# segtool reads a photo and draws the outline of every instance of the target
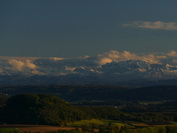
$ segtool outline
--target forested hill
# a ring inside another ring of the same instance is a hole
[[[64,126],[67,123],[85,119],[97,118],[102,119],[108,119],[121,120],[124,118],[130,119],[129,118],[125,113],[123,113],[116,108],[112,107],[92,107],[87,108],[75,106],[63,100],[56,96],[49,95],[43,94],[20,94],[22,95],[17,95],[9,97],[7,101],[7,102],[0,107],[0,123],[17,124],[39,124],[56,125],[60,125]]]
[[[78,101],[99,100],[104,101],[111,100],[140,100],[144,101],[161,100],[177,100],[177,86],[161,86],[141,87],[137,88],[125,87],[119,87],[100,85],[71,85],[65,86],[60,85],[56,86],[20,86],[0,87],[0,92],[7,94],[14,95],[14,94],[35,93],[43,93],[54,94],[68,101]]]
[[[62,124],[66,122],[74,121],[83,119],[85,118],[86,119],[87,117],[85,113],[77,108],[78,107],[73,106],[65,101],[55,96],[50,95],[38,94],[25,94],[21,95],[16,95],[9,98],[8,99],[4,106],[1,107],[0,120],[0,122],[15,124],[15,123],[20,124],[24,123],[27,124]]]
[[[97,119],[111,120],[120,121],[129,121],[146,122],[151,121],[156,122],[160,122],[177,121],[177,106],[176,102],[167,102],[162,104],[150,105],[152,104],[146,105],[136,102],[132,102],[126,105],[108,106],[79,106],[73,105],[63,100],[56,96],[49,95],[43,94],[21,94],[9,97],[8,97],[7,101],[3,103],[0,107],[0,123],[15,124],[38,124],[57,125],[66,126],[68,123],[80,120]]]

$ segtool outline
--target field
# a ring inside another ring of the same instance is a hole
[[[75,128],[69,127],[59,127],[55,126],[39,125],[1,125],[0,128],[0,133],[4,133],[19,132],[29,132],[34,133],[38,132],[42,133],[55,131],[62,130],[71,130]]]
[[[149,128],[155,128],[169,126],[169,127],[174,126],[176,126],[176,123],[143,123],[130,121],[128,122],[123,122],[111,120],[105,120],[91,119],[89,120],[84,120],[73,122],[68,124],[68,127],[59,127],[55,126],[41,125],[26,125],[20,124],[18,125],[14,124],[0,125],[0,133],[22,133],[26,132],[35,133],[39,133],[54,132],[60,130],[71,130],[77,128],[81,129],[84,127],[95,127],[94,130],[96,132],[98,132],[98,127],[110,126],[111,127],[118,127],[119,129],[123,127],[126,127],[127,130],[132,129],[137,129],[144,128],[142,129]]]
[[[15,128],[0,128],[0,133],[17,133],[21,132],[21,131]]]
[[[95,119],[91,119],[89,120],[83,120],[70,123],[68,125],[73,127],[82,126],[96,125],[105,125],[105,122],[101,120]]]
[[[97,126],[109,126],[121,128],[122,127],[130,128],[135,127],[148,127],[153,125],[151,124],[136,122],[130,122],[132,121],[128,122],[124,122],[112,120],[101,120],[95,119],[91,119],[89,120],[84,120],[73,122],[68,124],[68,126],[73,127],[77,127],[90,126],[94,126],[92,125]],[[170,123],[166,124],[169,125],[170,125]]]

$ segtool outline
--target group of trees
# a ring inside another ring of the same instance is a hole
[[[65,125],[69,122],[85,119],[97,118],[100,119],[108,119],[121,120],[128,119],[130,115],[123,113],[118,109],[114,107],[104,106],[99,107],[91,106],[75,106],[63,100],[56,96],[43,94],[20,94],[22,95],[17,95],[9,97],[7,101],[8,102],[3,103],[0,110],[0,116],[1,114],[0,121],[2,123],[14,123],[36,124],[40,124],[61,125]]]
[[[121,121],[133,119],[131,118],[132,116],[130,115],[122,112],[118,109],[116,108],[118,107],[112,106],[81,106],[80,109],[87,113],[90,117],[91,118],[103,119],[116,120],[121,120]]]
[[[165,122],[172,121],[176,120],[177,116],[177,102],[167,102],[163,104],[153,105],[143,105],[136,102],[131,104],[116,106],[80,106],[72,105],[56,96],[43,94],[25,94],[15,95],[8,98],[5,94],[0,94],[0,122],[5,123],[36,124],[60,125],[67,125],[67,123],[79,120],[96,118],[97,119],[103,119],[116,120],[125,121],[129,120],[133,121],[150,122]]]
[[[17,95],[10,97],[7,101],[5,105],[1,110],[1,122],[6,123],[16,123],[35,124],[50,124],[55,125],[64,124],[70,121],[74,121],[83,119],[87,119],[86,113],[73,106],[61,99],[56,96],[40,94],[24,94],[22,95]]]

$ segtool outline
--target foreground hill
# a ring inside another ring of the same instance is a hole
[[[20,94],[22,95],[17,95],[9,97],[7,101],[0,109],[0,123],[17,124],[29,124],[40,125],[44,124],[51,125],[59,125],[66,126],[67,123],[85,119],[97,118],[102,119],[109,119],[122,120],[122,118],[128,118],[128,116],[120,111],[116,108],[108,106],[100,107],[81,107],[72,105],[56,96],[49,95],[43,94]]]
[[[176,127],[175,123],[177,120],[177,102],[170,102],[155,104],[151,105],[151,104],[144,105],[137,102],[132,102],[124,106],[120,105],[116,106],[80,106],[72,105],[65,101],[55,96],[43,94],[22,94],[9,97],[7,101],[0,109],[0,123],[8,123],[0,126],[3,128],[11,127],[15,128],[24,127],[28,128],[28,127],[32,128],[39,124],[39,125],[44,124],[51,125],[72,126],[78,129],[70,133],[77,131],[78,133],[87,132],[92,132],[108,133],[106,132],[115,133],[122,133],[126,131],[125,133],[135,133],[135,131],[140,133],[140,131],[144,133],[148,131],[150,132],[148,133],[155,132],[158,126],[158,133],[162,133],[161,127],[165,132],[168,128],[168,133],[173,133],[173,130],[176,131]],[[34,125],[10,125],[7,124],[32,124]],[[73,129],[72,127],[67,130]],[[4,133],[2,129],[0,130]]]
[[[23,123],[28,124],[57,124],[59,125],[64,123],[65,122],[80,120],[81,119],[86,118],[85,113],[80,110],[61,99],[55,96],[38,94],[25,94],[23,95],[17,95],[9,98],[7,102],[2,111],[1,117],[1,121],[3,121],[7,123],[11,123],[15,124],[15,123],[19,124]]]

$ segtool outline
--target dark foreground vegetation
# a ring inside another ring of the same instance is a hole
[[[71,122],[86,119],[93,119],[91,118],[100,119],[116,120],[123,121],[128,121],[149,122],[162,122],[177,121],[177,101],[168,101],[159,103],[135,102],[121,102],[116,106],[83,106],[73,105],[55,96],[43,94],[23,94],[11,96],[6,100],[5,99],[6,96],[2,94],[2,98],[4,101],[1,105],[0,115],[1,115],[0,119],[1,123],[24,124],[37,124],[60,125],[67,125],[68,122]]]
[[[52,86],[50,91],[48,86],[40,86],[39,89],[33,88],[29,86],[24,89],[24,86],[19,88],[13,87],[1,87],[0,100],[0,121],[1,125],[16,124],[48,125],[55,126],[69,127],[73,127],[75,129],[67,130],[59,130],[54,132],[59,133],[127,133],[177,133],[177,98],[169,96],[175,95],[177,91],[175,90],[177,87],[173,86],[169,87],[165,86],[159,87],[140,88],[147,91],[140,90],[139,88],[122,88],[103,86],[101,89],[101,86],[94,86],[93,88],[90,86],[82,86],[75,88],[78,86]],[[6,126],[0,127],[0,132],[6,133],[13,132],[20,132],[20,130],[16,130],[16,128],[6,128]],[[19,94],[20,90],[24,90],[26,94]],[[58,97],[58,96],[70,100],[68,102]],[[141,94],[146,97],[143,101]],[[172,91],[170,94],[165,94],[165,93]],[[51,94],[43,94],[48,92]],[[126,96],[130,98],[122,98]],[[141,97],[133,99],[133,97],[137,97]],[[148,100],[151,96],[152,100]],[[129,95],[134,93],[134,96]],[[125,94],[126,91],[129,94]],[[161,92],[158,95],[157,92]],[[156,93],[153,96],[152,93]],[[157,97],[155,100],[155,95]],[[147,94],[145,95],[145,91]]]
[[[73,105],[55,96],[43,94],[23,94],[11,96],[10,97],[3,94],[1,94],[1,101],[0,120],[1,124],[23,124],[44,125],[49,125],[69,127],[73,127],[76,129],[68,130],[63,130],[53,131],[53,133],[116,133],[177,133],[177,126],[175,123],[177,116],[177,102],[173,101],[158,103],[152,103],[124,102],[116,106],[79,106]],[[6,133],[21,132],[15,128],[2,128],[3,126],[0,128],[0,132]],[[95,118],[94,123],[93,120],[89,124],[89,122],[85,120],[90,120]],[[76,121],[80,121],[79,125]],[[88,122],[85,124],[83,123]]]

